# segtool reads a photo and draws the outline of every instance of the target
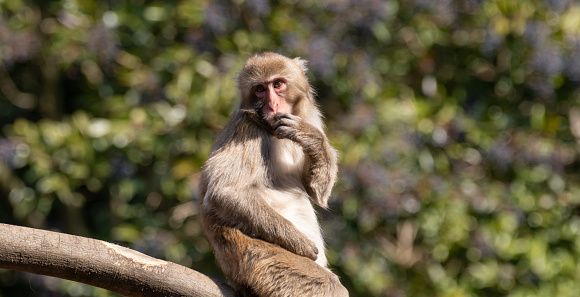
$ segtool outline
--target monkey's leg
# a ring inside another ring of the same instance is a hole
[[[214,250],[224,273],[233,287],[244,296],[277,297],[310,296],[315,297],[339,297],[348,296],[348,292],[342,285],[336,275],[307,258],[296,255],[278,246],[247,236],[236,229],[220,226],[223,232],[215,232],[222,235],[214,239],[220,243],[214,245]]]

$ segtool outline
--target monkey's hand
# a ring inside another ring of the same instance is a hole
[[[306,257],[316,262],[318,255],[318,249],[314,243],[314,242],[309,239],[297,230],[295,231],[299,233],[295,233],[287,236],[295,236],[291,241],[284,240],[286,241],[278,245],[287,250],[291,252],[301,256]],[[296,234],[300,235],[296,237]]]
[[[308,157],[304,168],[303,175],[306,190],[314,203],[326,208],[329,196],[337,174],[336,154],[329,144],[324,133],[299,117],[291,114],[277,114],[274,118],[274,122],[272,128],[276,137],[280,139],[285,138],[293,141],[302,146],[304,152]]]
[[[301,145],[307,150],[307,142],[318,142],[318,144],[324,141],[324,137],[321,132],[309,124],[305,122],[298,116],[286,113],[287,114],[278,114],[274,116],[274,123],[271,125],[275,136],[280,139],[285,138],[296,142]]]

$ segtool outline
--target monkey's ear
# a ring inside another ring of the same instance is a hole
[[[301,68],[304,74],[306,73],[308,69],[307,66],[307,61],[300,58],[301,57],[297,57],[293,59]]]

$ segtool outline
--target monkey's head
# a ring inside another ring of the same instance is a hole
[[[307,106],[312,106],[314,102],[311,88],[305,75],[306,69],[306,61],[299,58],[291,59],[276,53],[266,52],[249,58],[242,69],[238,74],[237,81],[241,94],[240,109],[253,109],[268,122],[272,124],[273,118],[276,114],[290,113],[299,116],[304,116],[307,112]]]

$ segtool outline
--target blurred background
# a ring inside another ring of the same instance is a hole
[[[188,1],[0,0],[0,222],[58,231],[118,243],[159,258],[188,266],[211,276],[222,277],[199,225],[196,188],[200,170],[214,139],[238,102],[234,76],[251,53],[272,51],[309,60],[310,77],[325,115],[329,139],[341,153],[339,178],[328,211],[318,210],[327,241],[331,265],[353,296],[577,296],[580,287],[580,4],[573,0],[304,0],[194,0]],[[3,270],[0,274],[0,296],[116,296],[107,291],[68,281]]]

